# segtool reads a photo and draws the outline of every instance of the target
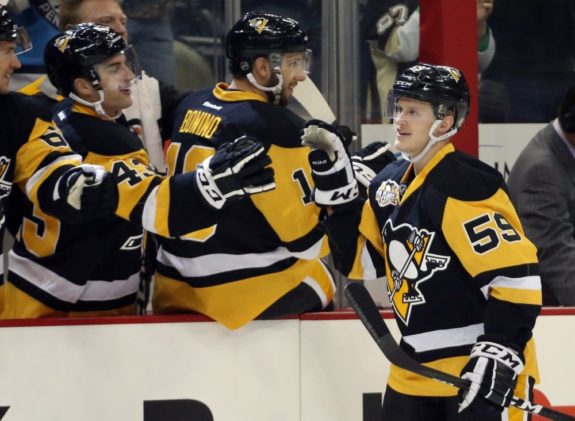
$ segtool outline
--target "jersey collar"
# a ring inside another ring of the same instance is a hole
[[[79,103],[74,101],[74,103],[72,107],[72,111],[81,114],[83,114],[99,118],[101,118],[94,109],[88,106]]]
[[[400,183],[408,185],[407,189],[401,200],[403,202],[415,191],[423,184],[428,175],[443,159],[447,155],[455,151],[453,144],[449,142],[438,151],[418,174],[413,178],[414,172],[413,163],[410,164],[402,178]],[[409,182],[412,177],[411,183]]]
[[[213,91],[213,95],[219,100],[227,102],[233,102],[251,100],[263,102],[268,102],[268,98],[261,94],[253,92],[244,91],[232,89],[228,89],[229,85],[225,83],[221,82],[216,85]]]

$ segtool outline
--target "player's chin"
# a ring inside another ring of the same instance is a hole
[[[120,109],[124,109],[128,108],[132,105],[133,101],[132,102],[131,96],[123,96],[123,97],[118,99],[118,104]]]
[[[408,153],[414,148],[411,148],[409,144],[406,140],[405,138],[400,138],[398,135],[395,140],[394,145],[396,150],[400,152],[407,153]]]

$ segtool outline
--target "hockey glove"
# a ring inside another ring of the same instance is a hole
[[[390,163],[395,161],[396,159],[387,142],[373,142],[352,155],[351,159],[356,179],[366,190],[375,176],[386,166]]]
[[[106,172],[104,168],[97,165],[83,164],[79,166],[71,169],[64,173],[57,185],[55,192],[55,199],[61,198],[70,206],[83,214],[83,216],[96,217],[103,217],[115,214],[118,204],[118,195],[117,186],[113,177],[110,173]]]
[[[303,145],[308,146],[312,149],[308,157],[310,164],[315,185],[314,194],[314,200],[318,206],[336,206],[352,202],[359,196],[358,183],[354,176],[352,165],[345,147],[345,140],[343,135],[333,126],[318,120],[310,120],[304,127],[301,138]]]
[[[199,164],[196,171],[196,186],[207,204],[216,209],[220,209],[229,201],[242,198],[250,195],[264,192],[275,189],[274,170],[268,166],[271,162],[270,158],[265,152],[264,146],[251,137],[243,136],[230,143],[224,143],[217,149],[216,153]]]
[[[524,368],[523,356],[514,349],[491,341],[489,335],[481,335],[472,349],[469,361],[463,369],[461,377],[471,381],[469,389],[460,391],[459,396],[460,401],[459,412],[466,410],[481,413],[492,413],[501,412],[503,408],[508,407],[512,399],[518,376]]]

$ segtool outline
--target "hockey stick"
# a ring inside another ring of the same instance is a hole
[[[381,316],[375,303],[364,285],[358,282],[352,282],[345,287],[345,294],[352,307],[387,359],[393,364],[405,370],[466,390],[470,385],[470,381],[421,364],[414,360],[398,345]],[[554,410],[513,396],[511,405],[528,412],[542,416],[551,420],[562,421],[575,421],[575,417]]]
[[[394,283],[395,289],[399,292],[399,283],[405,274],[417,250],[415,243],[418,238],[421,238],[417,234],[415,230],[410,234],[410,239],[414,237],[412,242],[413,248],[410,254],[404,264],[399,273],[396,272],[395,277],[393,272],[392,276]]]
[[[312,118],[322,120],[328,123],[333,123],[336,119],[335,115],[324,97],[309,76],[304,81],[298,82],[293,92],[293,96],[300,104],[304,109]]]

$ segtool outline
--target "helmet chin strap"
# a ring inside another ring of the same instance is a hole
[[[442,135],[438,137],[432,135],[439,126],[443,120],[439,119],[434,121],[428,132],[429,138],[427,145],[418,154],[413,157],[401,151],[402,156],[407,160],[413,163],[416,163],[422,159],[429,151],[433,145],[437,143],[454,135],[458,130],[457,128],[454,128]]]
[[[278,82],[275,86],[270,87],[266,87],[259,84],[251,72],[246,75],[246,76],[250,83],[258,89],[263,91],[267,93],[271,98],[274,105],[279,105],[280,101],[283,82],[283,76],[279,67],[274,67],[273,70],[274,74],[277,76]]]
[[[79,96],[72,92],[68,96],[73,99],[73,100],[83,105],[93,108],[97,114],[105,118],[114,120],[120,117],[121,111],[116,114],[115,116],[111,116],[106,113],[102,106],[104,99],[104,94],[103,90],[99,89],[97,91],[99,95],[100,99],[95,102],[90,102],[79,97]]]

